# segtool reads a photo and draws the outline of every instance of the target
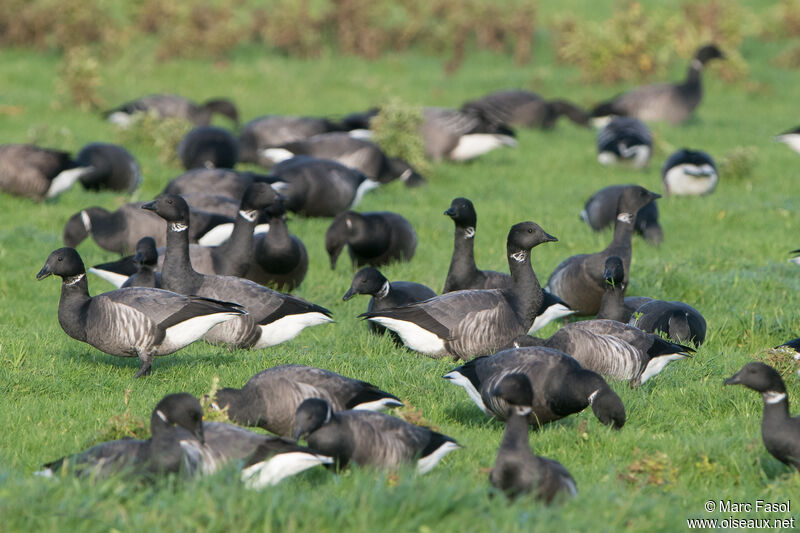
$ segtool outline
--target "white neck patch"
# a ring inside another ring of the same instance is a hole
[[[532,411],[532,407],[528,406],[513,406],[513,412],[518,415],[525,416],[529,415]]]
[[[390,290],[390,282],[387,280],[383,285],[379,291],[375,295],[376,298],[383,298],[387,296]]]
[[[593,405],[593,402],[600,391],[600,389],[597,389],[588,396],[588,401],[590,405]]]
[[[703,68],[703,64],[699,59],[695,58],[691,60],[691,66],[693,69],[700,70]]]
[[[618,220],[625,223],[632,224],[635,216],[630,213],[626,213],[624,212],[617,215],[617,220]]]
[[[474,237],[475,233],[475,228],[473,227],[468,227],[464,229],[464,238],[466,239],[470,239]]]
[[[510,255],[510,257],[514,259],[516,262],[521,263],[525,261],[527,257],[527,252],[523,250],[517,252]]]
[[[79,275],[64,278],[63,280],[63,284],[67,286],[72,286],[79,282],[79,281],[85,277],[85,274],[77,274]]]
[[[327,410],[325,419],[322,425],[324,425],[331,421],[332,415],[332,408],[330,404],[331,403],[327,403]]]
[[[400,180],[404,182],[409,179],[412,174],[412,173],[411,169],[407,169],[403,171],[399,177]]]
[[[256,210],[239,210],[239,215],[249,222],[254,222],[256,219],[258,215],[258,211]]]
[[[91,232],[92,225],[91,223],[91,219],[87,211],[83,210],[82,212],[81,210],[81,219],[84,226],[87,232]]]
[[[156,414],[160,419],[166,423],[168,423],[168,420],[165,414],[160,410],[156,410]]]
[[[170,223],[169,224],[169,230],[173,232],[182,232],[188,229],[188,224],[186,224],[178,222],[172,222]]]
[[[766,404],[770,405],[782,402],[786,399],[787,395],[788,394],[784,393],[773,391],[763,392],[762,395],[763,399]]]

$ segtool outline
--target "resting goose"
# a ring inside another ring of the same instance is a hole
[[[775,141],[781,142],[787,145],[791,149],[796,152],[800,154],[800,127],[797,127],[790,130],[786,131],[779,135],[774,138]]]
[[[473,111],[467,112],[455,109],[427,107],[423,109],[423,120],[420,131],[426,155],[435,161],[446,159],[454,161],[464,161],[469,160],[504,146],[517,147],[514,131],[504,124],[494,124],[478,113]]]
[[[335,412],[325,399],[312,398],[302,401],[295,415],[293,437],[297,440],[305,437],[310,447],[325,455],[333,457],[338,468],[343,468],[352,462],[360,466],[369,466],[387,469],[394,469],[409,463],[416,465],[417,472],[424,474],[431,470],[445,455],[461,447],[454,439],[424,427],[413,425],[398,418],[381,413],[361,410],[351,410]]]
[[[346,377],[328,370],[297,364],[277,366],[261,371],[249,379],[242,388],[221,388],[216,393],[212,406],[227,410],[228,417],[237,424],[258,427],[284,437],[291,437],[295,414],[302,401],[311,398],[321,398],[328,402],[334,411],[351,410],[361,410],[380,411],[404,405],[397,397],[379,389],[370,383]]]
[[[683,148],[670,155],[663,165],[661,171],[663,184],[667,195],[704,195],[712,193],[717,185],[719,179],[715,162],[711,156],[705,152]]]
[[[166,288],[182,294],[192,294],[212,298],[224,298],[235,301],[247,311],[247,315],[210,330],[204,338],[211,343],[223,343],[234,348],[252,348],[257,349],[275,345],[293,339],[306,327],[331,322],[330,312],[326,309],[296,297],[280,293],[248,280],[231,276],[203,275],[193,269],[190,261],[188,232],[190,227],[189,210],[185,201],[179,195],[162,195],[154,201],[146,204],[141,208],[153,211],[167,221],[167,246],[162,272],[162,284]]]
[[[198,168],[233,168],[238,160],[238,142],[231,132],[223,128],[212,126],[199,126],[188,132],[180,142],[177,148],[177,154],[184,168],[188,170]]]
[[[54,197],[71,187],[82,175],[92,170],[81,166],[71,158],[69,153],[52,149],[42,148],[27,144],[6,144],[0,146],[0,190],[6,193],[18,196],[23,196],[38,201]]]
[[[615,117],[598,132],[597,139],[598,162],[604,165],[609,165],[619,163],[629,163],[633,168],[640,169],[647,166],[652,152],[652,134],[644,123],[634,117]]]
[[[713,59],[722,59],[726,57],[717,46],[710,44],[702,47],[697,50],[691,62],[686,79],[682,82],[650,85],[633,89],[595,107],[592,112],[592,116],[598,119],[611,115],[635,117],[644,121],[667,121],[674,124],[679,124],[689,118],[702,99],[701,74],[704,66]]]
[[[624,297],[628,285],[624,280],[624,268],[621,259],[615,255],[606,259],[604,272],[605,290],[596,318],[613,320],[627,324],[633,313],[640,306],[653,300],[648,297]]]
[[[536,93],[530,91],[513,89],[496,91],[488,94],[479,99],[467,102],[460,108],[466,112],[476,111],[494,123],[508,126],[547,129],[553,128],[559,117],[563,115],[576,124],[583,126],[588,125],[589,117],[588,113],[567,101],[561,100],[546,101]]]
[[[523,222],[515,225],[510,229],[507,240],[507,256],[512,279],[512,287],[503,289],[454,291],[422,302],[385,310],[368,312],[361,315],[396,332],[407,347],[432,357],[438,358],[448,355],[467,360],[473,357],[493,353],[519,335],[526,333],[531,327],[543,301],[542,290],[531,265],[530,252],[533,247],[545,242],[558,241],[533,222]]]
[[[629,324],[650,333],[661,334],[666,334],[668,338],[680,343],[691,342],[696,346],[700,346],[704,342],[706,334],[706,321],[697,309],[685,303],[674,301],[653,300],[639,305],[629,319]]]
[[[548,281],[547,290],[560,298],[572,309],[576,310],[579,315],[593,315],[598,312],[604,291],[605,283],[604,275],[606,258],[616,256],[622,259],[625,275],[624,282],[627,284],[632,253],[631,240],[636,214],[643,206],[661,196],[639,186],[628,186],[621,194],[617,205],[614,235],[610,244],[602,251],[592,254],[581,254],[570,257],[561,262],[552,273]]]
[[[165,396],[153,409],[150,422],[151,438],[142,440],[128,438],[98,444],[80,453],[62,458],[47,464],[37,475],[52,477],[56,472],[65,471],[80,477],[104,478],[114,474],[123,473],[151,476],[184,471],[190,474],[202,468],[202,464],[197,461],[204,443],[203,416],[202,407],[196,398],[185,392]]]
[[[614,185],[603,188],[593,194],[587,201],[580,215],[581,219],[585,222],[595,231],[599,231],[611,225],[615,220],[617,204],[622,191],[632,185]],[[658,221],[658,208],[655,201],[651,201],[636,212],[636,221],[634,227],[635,232],[654,244],[660,244],[663,240],[663,231]]]
[[[144,237],[137,244],[136,251],[134,255],[114,263],[106,264],[113,266],[100,265],[90,268],[89,272],[101,271],[107,275],[112,275],[111,268],[117,268],[122,264],[136,270],[127,277],[122,273],[111,281],[108,277],[103,277],[121,288],[140,287],[161,288],[161,273],[157,271],[158,251],[153,237]]]
[[[274,184],[280,181],[276,178],[256,173],[239,171],[228,169],[193,169],[184,173],[170,181],[165,187],[161,194],[176,194],[185,195],[202,194],[206,195],[210,194],[223,196],[231,198],[241,198],[245,190],[254,182],[262,182]]]
[[[142,181],[141,171],[135,158],[123,147],[113,144],[96,142],[85,145],[76,155],[75,160],[79,166],[88,170],[80,175],[79,180],[85,189],[94,191],[103,190],[108,190],[132,193],[138,188]]]
[[[230,119],[234,124],[238,125],[238,112],[233,102],[227,99],[211,99],[202,104],[197,104],[181,96],[170,94],[153,94],[123,104],[115,108],[103,112],[103,116],[112,123],[121,127],[129,127],[135,119],[134,114],[139,113],[153,113],[161,118],[178,118],[186,120],[200,126],[209,124],[213,113],[222,115]]]
[[[330,258],[331,269],[334,269],[339,256],[346,246],[353,265],[358,267],[366,265],[379,266],[397,261],[410,261],[414,254],[417,243],[416,233],[408,220],[399,214],[390,212],[375,212],[357,213],[353,211],[346,211],[337,215],[327,230],[325,236],[325,246]]]
[[[626,420],[625,408],[621,400],[600,375],[584,368],[573,358],[558,350],[544,347],[517,347],[503,350],[493,355],[476,358],[444,375],[445,379],[465,389],[469,396],[485,414],[507,420],[511,408],[507,401],[496,397],[492,392],[507,375],[522,374],[527,376],[534,392],[532,409],[527,418],[528,424],[540,426],[581,411],[590,406],[596,417],[603,423],[617,429],[621,428]]]
[[[254,163],[269,167],[272,163],[263,157],[262,150],[281,146],[288,143],[303,140],[319,134],[343,130],[342,125],[326,118],[272,115],[268,115],[253,119],[244,125],[239,138],[240,150],[240,161]]]
[[[510,411],[501,443],[498,450],[496,462],[490,473],[489,479],[492,486],[504,492],[509,498],[513,499],[523,494],[534,492],[536,498],[549,505],[560,495],[567,494],[577,496],[577,490],[575,481],[565,467],[555,460],[535,455],[530,448],[528,430],[528,418],[535,400],[535,395],[526,374],[512,373],[505,376],[491,392],[493,396],[506,403]]]
[[[724,381],[725,386],[739,384],[761,393],[764,403],[764,407],[761,430],[763,443],[769,453],[783,463],[800,471],[800,416],[790,417],[789,402],[785,385],[779,373],[771,367],[761,362],[750,362],[734,375]]]
[[[62,278],[62,287],[57,316],[61,327],[70,337],[88,344],[107,354],[125,357],[138,357],[142,363],[135,377],[149,374],[153,357],[170,354],[199,339],[216,325],[244,316],[244,311],[238,305],[198,296],[185,296],[166,290],[151,288],[127,288],[90,296],[83,263],[77,252],[71,248],[60,248],[51,253],[36,278],[41,280],[53,274]]]

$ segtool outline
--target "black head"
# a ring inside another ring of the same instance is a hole
[[[621,429],[624,425],[626,421],[626,414],[624,405],[620,397],[609,387],[605,387],[596,392],[594,397],[590,401],[593,413],[602,423],[610,426],[615,429]]]
[[[679,309],[674,309],[668,316],[667,322],[668,328],[668,337],[676,341],[684,342],[690,340],[692,336],[691,326],[689,322],[689,316],[687,312]]]
[[[298,407],[296,411],[294,423],[293,438],[296,440],[309,435],[330,421],[332,414],[332,409],[329,403],[323,399],[315,398],[311,398],[303,401]]]
[[[168,222],[180,222],[188,224],[189,218],[189,208],[187,203],[180,195],[170,194],[159,195],[154,201],[141,205],[142,209],[153,211]]]
[[[685,164],[701,166],[704,165],[710,165],[715,172],[717,169],[714,159],[706,152],[701,150],[693,150],[686,148],[681,148],[673,153],[667,158],[662,166],[661,172],[663,178],[668,170],[676,166]]]
[[[264,182],[254,182],[246,189],[243,195],[240,208],[245,211],[255,210],[259,211],[269,207],[277,201],[279,196],[269,184]]]
[[[267,219],[281,218],[285,219],[287,213],[286,198],[277,192],[276,195],[275,200],[269,205],[262,210]]]
[[[709,61],[715,59],[725,59],[726,57],[724,53],[714,44],[709,44],[699,48],[696,52],[694,57],[698,60],[703,64],[705,64]]]
[[[239,121],[238,110],[233,102],[227,99],[213,99],[207,101],[204,105],[205,108],[214,113],[220,114],[228,118],[238,126]]]
[[[770,392],[785,392],[785,385],[779,373],[772,367],[764,363],[755,361],[747,364],[738,372],[724,381],[724,385],[732,385],[739,384],[761,393]]]
[[[35,277],[38,281],[54,275],[64,278],[80,275],[85,273],[85,268],[79,253],[74,249],[69,247],[65,247],[53,251],[48,257],[44,265]]]
[[[458,227],[476,227],[477,217],[473,204],[468,198],[458,197],[453,200],[449,208],[443,213],[452,219]]]
[[[351,237],[355,235],[364,228],[364,218],[358,213],[352,211],[349,211],[338,214],[326,232],[325,239],[326,250],[330,256],[331,268],[334,269],[339,256]]]
[[[199,400],[190,394],[186,393],[167,394],[156,406],[151,417],[151,431],[153,435],[166,428],[177,425],[192,433],[200,442],[204,444],[203,419],[203,411]]]
[[[650,191],[643,187],[636,185],[626,186],[620,195],[617,207],[617,215],[622,213],[635,214],[643,207],[652,201],[661,197],[661,195]]]
[[[549,242],[557,242],[558,239],[544,231],[538,224],[529,221],[516,224],[510,229],[507,239],[507,246],[509,249],[524,250],[528,250],[542,243]]]
[[[65,225],[63,232],[63,240],[65,245],[71,247],[75,247],[88,237],[91,231],[93,218],[100,217],[109,213],[101,207],[89,207],[71,216]]]
[[[158,259],[158,254],[155,240],[151,237],[144,237],[139,240],[136,246],[136,252],[133,259],[137,264],[149,266],[156,266]]]
[[[513,406],[526,407],[532,407],[534,394],[530,380],[525,374],[518,373],[515,373],[504,376],[499,383],[491,392],[492,395],[501,398]]]
[[[604,277],[606,284],[615,287],[620,287],[624,280],[624,269],[622,261],[618,256],[612,256],[607,258],[605,264]]]
[[[388,158],[388,163],[393,177],[397,177],[399,179],[408,187],[415,187],[423,185],[427,182],[422,175],[418,173],[416,169],[405,160],[398,158]]]
[[[367,294],[375,296],[385,290],[386,284],[390,283],[380,271],[373,267],[364,267],[355,274],[349,289],[342,298],[345,302],[357,294]]]

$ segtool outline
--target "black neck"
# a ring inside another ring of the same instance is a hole
[[[466,228],[456,225],[454,235],[454,245],[453,252],[449,269],[447,276],[448,284],[454,283],[458,286],[463,286],[459,282],[463,280],[470,280],[478,271],[474,257],[474,241],[475,227]],[[445,286],[445,291],[453,290]]]
[[[762,424],[777,423],[783,423],[790,418],[788,396],[785,391],[781,393],[785,395],[782,400],[774,403],[768,403],[766,397],[764,400],[764,412]]]
[[[260,420],[264,417],[267,407],[258,395],[250,393],[247,389],[224,388],[217,391],[216,396],[216,403],[221,409],[228,408],[227,412],[230,419],[239,424],[253,426],[258,426]]]
[[[177,223],[167,222],[167,238],[165,258],[162,270],[162,283],[164,288],[180,294],[196,294],[203,281],[203,276],[193,269],[190,261],[189,248],[189,235],[188,222]]]
[[[86,341],[85,323],[87,314],[87,309],[91,298],[88,291],[88,283],[84,272],[78,280],[77,277],[65,278],[62,281],[62,287],[58,310],[58,316],[59,322],[64,331],[71,337],[81,341]]]
[[[512,407],[512,412],[507,419],[506,426],[501,443],[500,449],[507,450],[530,450],[529,437],[529,428],[528,417],[514,412]]]
[[[256,210],[247,214],[253,213],[252,220],[244,217],[241,210],[237,214],[231,235],[228,240],[218,246],[216,256],[219,260],[221,269],[219,272],[224,272],[225,274],[240,277],[245,275],[252,260],[253,256],[253,247],[252,243],[254,230],[258,214]]]
[[[507,245],[508,262],[512,280],[512,290],[518,299],[516,312],[518,316],[524,317],[526,330],[533,324],[543,300],[542,289],[532,267],[530,255],[531,249],[521,249]]]
[[[625,292],[622,283],[616,284],[612,287],[606,283],[605,291],[602,297],[600,307],[597,314],[597,318],[616,320],[622,322],[626,312],[624,302],[624,296]]]

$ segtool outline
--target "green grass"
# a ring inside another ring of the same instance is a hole
[[[504,238],[512,223],[532,219],[561,241],[534,249],[534,267],[542,281],[568,255],[602,249],[611,233],[594,234],[577,217],[590,193],[608,184],[635,182],[660,192],[660,165],[672,147],[702,148],[719,159],[737,146],[753,146],[758,159],[752,177],[734,182],[723,175],[716,193],[704,198],[665,198],[659,201],[665,242],[657,249],[636,238],[629,293],[688,302],[704,314],[710,326],[707,341],[690,361],[676,362],[636,391],[612,381],[627,407],[628,423],[619,433],[604,427],[588,410],[530,434],[535,451],[563,462],[577,480],[579,497],[557,508],[546,508],[527,498],[510,505],[488,497],[488,470],[492,465],[504,426],[483,416],[462,391],[440,378],[455,365],[396,348],[388,339],[371,336],[356,315],[365,309],[366,298],[341,301],[353,273],[345,260],[331,273],[322,241],[329,220],[292,219],[290,229],[304,240],[311,256],[309,275],[296,294],[331,308],[337,323],[309,329],[289,343],[261,351],[231,351],[199,343],[156,361],[151,378],[133,380],[138,362],[109,356],[67,337],[56,322],[59,283],[51,278],[38,284],[33,278],[50,252],[60,246],[62,225],[71,214],[89,205],[118,206],[132,198],[72,189],[54,201],[40,204],[0,194],[0,501],[2,530],[317,531],[375,531],[680,530],[688,517],[711,517],[702,509],[706,500],[783,501],[800,493],[800,477],[766,453],[760,440],[761,401],[757,394],[740,388],[722,389],[722,380],[763,350],[800,335],[800,315],[797,311],[800,269],[787,262],[787,251],[800,246],[795,228],[800,228],[799,157],[770,137],[796,124],[800,72],[775,68],[769,63],[784,45],[749,38],[741,50],[750,67],[750,80],[726,85],[712,74],[705,78],[706,96],[695,118],[683,126],[652,125],[661,147],[646,172],[600,167],[595,160],[594,133],[563,122],[552,132],[520,131],[518,150],[500,150],[472,163],[433,165],[427,187],[409,190],[395,183],[368,194],[360,210],[396,210],[413,221],[420,240],[414,261],[382,268],[388,278],[418,281],[440,291],[448,266],[452,243],[452,222],[442,214],[454,196],[471,197],[479,214],[476,256],[481,267],[505,271]],[[125,390],[130,389],[129,411],[145,418],[162,395],[180,390],[202,395],[218,375],[222,386],[239,386],[256,371],[285,362],[314,365],[373,382],[419,409],[427,421],[465,445],[424,477],[405,469],[394,476],[356,468],[336,476],[320,468],[259,493],[244,490],[233,471],[187,482],[170,478],[152,487],[115,479],[100,482],[37,479],[30,476],[42,463],[85,448],[111,417],[125,410]],[[287,59],[253,47],[239,49],[227,64],[190,61],[151,62],[152,43],[132,43],[101,66],[101,96],[111,104],[152,92],[178,92],[198,100],[225,95],[236,100],[245,119],[268,113],[342,114],[397,97],[408,103],[454,106],[491,90],[517,86],[588,105],[627,87],[584,84],[577,70],[556,65],[546,31],[537,40],[533,64],[520,69],[509,59],[486,53],[471,55],[452,77],[442,74],[442,58],[421,54],[392,55],[373,62],[332,55],[313,60]],[[21,112],[0,117],[1,142],[26,142],[32,133],[72,151],[93,140],[115,140],[113,127],[68,105],[52,106],[57,87],[58,56],[0,49],[0,99]],[[129,145],[144,170],[145,182],[136,199],[152,198],[180,169],[160,163],[153,146]],[[114,258],[88,240],[78,248],[88,266]],[[800,402],[798,376],[787,377],[790,397]],[[111,289],[104,281],[89,277],[92,294]],[[682,65],[669,74],[674,80],[684,74]]]

